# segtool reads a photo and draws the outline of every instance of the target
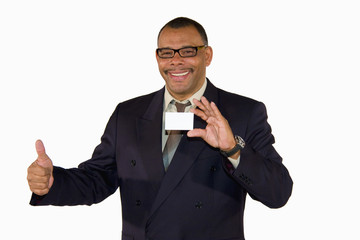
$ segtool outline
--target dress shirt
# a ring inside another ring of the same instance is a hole
[[[171,104],[172,99],[173,100],[178,101],[170,94],[166,87],[165,86],[164,99],[164,104],[163,109],[164,109],[163,113],[162,132],[162,150],[163,152],[168,136],[168,134],[166,134],[165,127],[165,112],[177,112],[175,104]],[[204,83],[200,89],[193,95],[190,98],[183,101],[179,101],[177,102],[184,103],[187,101],[190,101],[191,105],[187,107],[186,107],[184,112],[188,112],[192,108],[196,108],[196,106],[193,102],[194,98],[198,100],[202,97],[205,91],[207,84],[207,79],[205,79]],[[240,156],[236,159],[234,159],[229,157],[228,159],[231,163],[235,169],[236,169],[239,164],[240,160]]]
[[[164,109],[163,113],[162,132],[162,150],[164,149],[168,136],[168,134],[166,134],[165,127],[165,112],[177,112],[177,110],[175,104],[170,104],[172,100],[173,100],[177,101],[169,92],[165,86],[164,99],[164,104],[163,109]],[[186,107],[184,112],[188,112],[192,108],[196,108],[196,106],[193,102],[194,98],[200,101],[200,99],[203,95],[205,91],[207,84],[207,80],[205,79],[204,83],[200,89],[193,95],[190,98],[183,101],[179,101],[177,102],[183,103],[187,103],[185,102],[190,101],[191,105],[187,107]]]

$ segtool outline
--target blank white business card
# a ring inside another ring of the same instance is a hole
[[[165,115],[165,130],[191,130],[193,129],[194,121],[194,114],[190,112],[185,112],[187,113],[181,112],[166,112]]]

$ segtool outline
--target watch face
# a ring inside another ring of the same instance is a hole
[[[245,142],[240,136],[236,135],[235,134],[235,139],[238,144],[239,144],[241,148],[244,148],[245,146]]]

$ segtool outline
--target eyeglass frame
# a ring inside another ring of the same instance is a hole
[[[200,46],[189,46],[178,49],[166,48],[157,48],[156,51],[157,55],[162,59],[170,59],[174,57],[176,53],[178,53],[180,57],[185,58],[193,57],[197,56],[198,49],[199,50],[208,47],[207,45],[204,45]],[[182,56],[180,53],[181,49],[182,50],[187,48],[191,48],[195,50],[195,55],[191,56]],[[174,53],[172,57],[161,57],[158,52],[162,50],[172,50]]]

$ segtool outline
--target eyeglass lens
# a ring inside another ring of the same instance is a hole
[[[161,49],[158,49],[158,53],[159,57],[164,58],[170,58],[174,57],[175,53],[178,52],[181,57],[191,57],[196,56],[197,52],[197,47],[188,47],[180,49],[177,50],[165,48]]]

